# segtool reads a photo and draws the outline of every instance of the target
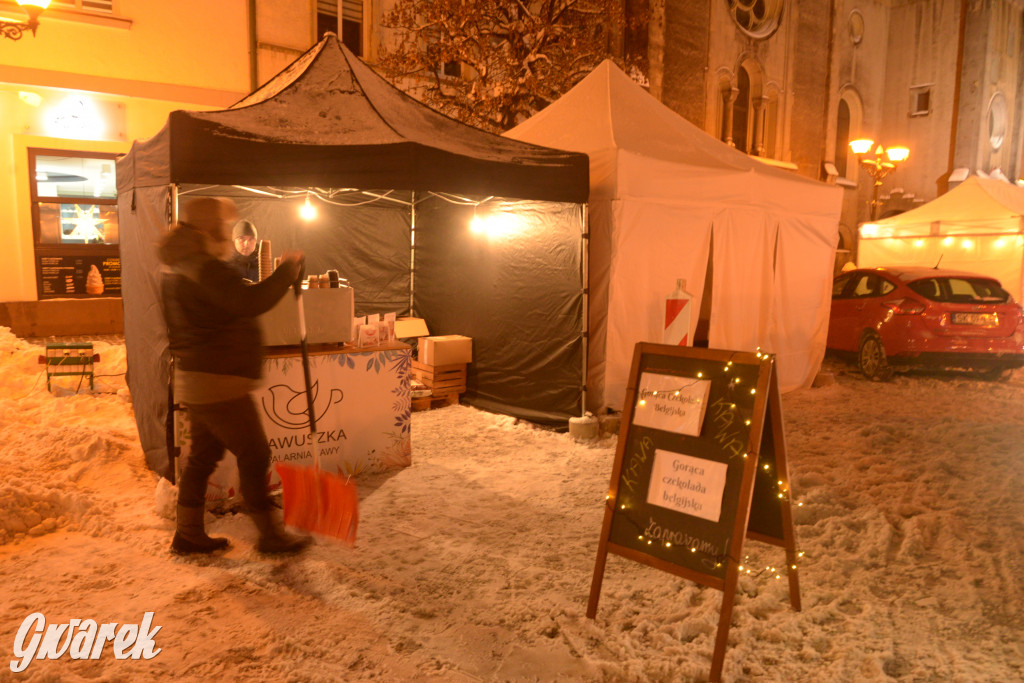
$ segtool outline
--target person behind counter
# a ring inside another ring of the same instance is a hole
[[[259,264],[257,248],[258,242],[256,229],[253,223],[247,220],[239,220],[232,229],[232,237],[236,253],[233,260],[234,264],[238,267],[244,278],[254,283],[259,281]]]
[[[284,530],[266,487],[271,453],[252,395],[262,373],[263,345],[256,317],[272,308],[298,278],[303,260],[302,251],[284,251],[279,267],[265,281],[247,285],[233,264],[232,228],[238,216],[233,201],[199,196],[184,207],[181,222],[173,227],[160,246],[160,258],[163,264],[162,293],[170,350],[174,358],[174,396],[188,408],[192,438],[191,451],[180,475],[176,527],[170,550],[176,553],[210,553],[229,545],[226,538],[210,538],[204,530],[205,496],[209,477],[228,448],[237,458],[242,497],[259,532],[257,550],[266,553],[295,553],[311,543],[309,536],[295,536]]]

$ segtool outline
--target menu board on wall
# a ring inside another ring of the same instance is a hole
[[[81,256],[77,255],[37,255],[38,294],[40,299],[63,298],[84,298],[121,295],[121,266],[119,257],[110,255]]]
[[[640,343],[635,349],[587,613],[593,619],[596,613],[607,554],[613,553],[725,592],[709,680],[718,681],[721,671],[744,540],[750,538],[785,548],[792,607],[800,610],[795,549],[780,399],[774,356],[767,354]]]

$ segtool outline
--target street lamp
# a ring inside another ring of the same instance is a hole
[[[885,149],[880,143],[875,148],[875,142],[870,139],[857,139],[849,143],[851,149],[861,162],[864,168],[874,181],[871,209],[871,221],[876,220],[876,216],[878,204],[878,190],[884,178],[895,169],[897,164],[906,160],[909,155],[909,149],[901,146],[893,146]]]
[[[22,37],[24,30],[29,30],[34,37],[38,26],[38,18],[41,12],[48,7],[50,0],[17,0],[17,4],[22,7],[27,14],[29,18],[27,22],[18,22],[0,21],[0,35],[13,40],[18,40]]]

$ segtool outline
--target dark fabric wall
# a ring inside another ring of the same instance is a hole
[[[411,232],[413,212],[407,204],[385,201],[359,206],[338,206],[313,200],[319,217],[307,223],[297,216],[303,198],[243,197],[233,188],[203,188],[203,194],[232,195],[241,216],[255,224],[259,239],[270,240],[273,255],[292,248],[306,252],[307,272],[318,273],[334,268],[354,287],[357,315],[392,312],[409,315],[410,291],[414,291],[415,314],[426,319],[431,335],[458,334],[473,337],[473,362],[469,366],[466,402],[479,408],[561,428],[582,411],[582,206],[539,202],[487,202],[476,213],[487,217],[497,205],[507,210],[509,233],[499,237],[473,233],[469,226],[475,209],[430,196],[415,205],[415,252]],[[121,193],[119,211],[128,377],[140,438],[149,467],[160,474],[169,475],[166,435],[170,357],[160,303],[157,244],[166,232],[170,188],[157,186]],[[178,203],[184,205],[192,195],[185,187]],[[415,260],[414,280],[409,274]]]
[[[159,283],[160,262],[157,256],[157,245],[166,232],[169,188],[165,186],[132,190],[118,194],[118,211],[127,372],[127,380],[140,439],[148,467],[162,475],[169,476],[165,426],[168,403],[168,386],[170,359],[166,330],[162,313]]]
[[[286,249],[300,249],[306,253],[306,273],[323,273],[330,269],[337,269],[341,277],[348,279],[354,291],[357,316],[375,313],[395,312],[402,316],[409,314],[411,253],[410,238],[410,209],[403,205],[384,201],[358,206],[341,206],[313,199],[310,203],[317,209],[318,217],[308,222],[300,218],[298,212],[305,196],[301,195],[292,199],[282,200],[274,198],[234,198],[241,217],[255,223],[259,240],[270,240],[272,254],[278,256]]]
[[[415,311],[427,321],[431,335],[458,334],[473,337],[473,363],[469,366],[466,402],[481,408],[564,428],[568,418],[580,415],[583,380],[582,359],[582,209],[579,205],[521,202],[500,204],[490,201],[475,210],[477,217],[487,217],[499,206],[507,210],[506,235],[498,237],[475,233],[469,227],[474,215],[474,207],[454,205],[435,196],[417,203],[415,222]]]

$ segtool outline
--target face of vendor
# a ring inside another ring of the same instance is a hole
[[[243,235],[234,239],[234,247],[238,253],[244,256],[248,256],[252,254],[256,247],[256,238],[250,235]]]

